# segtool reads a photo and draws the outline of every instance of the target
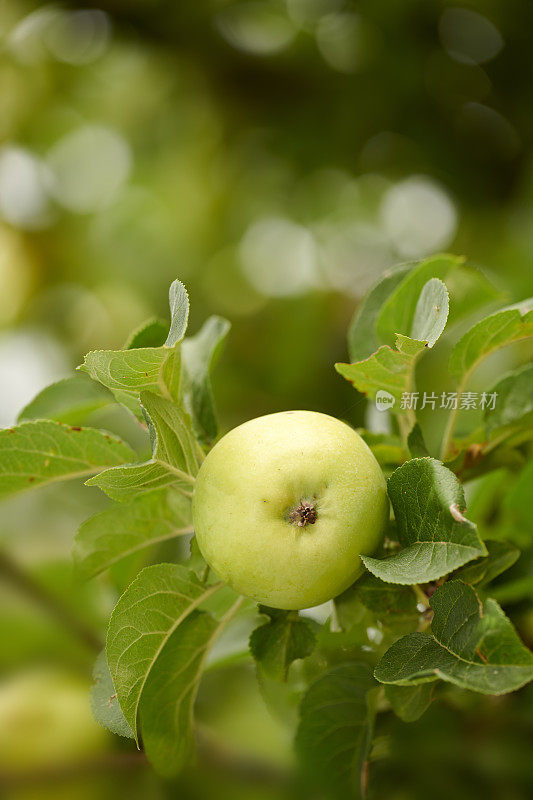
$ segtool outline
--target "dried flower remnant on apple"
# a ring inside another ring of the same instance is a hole
[[[318,516],[316,508],[311,502],[301,500],[299,506],[291,511],[288,516],[291,523],[295,524],[298,527],[304,527],[309,524],[314,524],[317,520]]]

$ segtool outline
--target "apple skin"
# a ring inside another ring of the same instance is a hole
[[[256,418],[233,429],[218,442],[207,456],[198,473],[193,496],[193,519],[198,545],[205,560],[222,579],[237,591],[271,607],[283,609],[300,609],[318,605],[338,595],[350,586],[363,571],[359,554],[372,554],[382,539],[389,514],[386,486],[380,467],[367,445],[355,431],[343,422],[322,413],[307,411],[286,411]],[[299,527],[289,516],[302,502],[311,503],[316,511],[316,522]]]

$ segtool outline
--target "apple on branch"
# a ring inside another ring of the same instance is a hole
[[[381,542],[389,515],[389,505],[384,477],[376,460],[367,445],[355,431],[344,423],[325,414],[308,411],[289,411],[263,416],[240,425],[221,439],[207,456],[198,474],[193,499],[193,519],[199,548],[207,562],[218,575],[237,591],[271,607],[286,609],[300,609],[317,605],[337,596],[352,584],[362,572],[361,554],[370,556]]]

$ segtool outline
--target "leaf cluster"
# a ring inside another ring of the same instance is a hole
[[[190,548],[167,549],[192,537],[191,500],[196,475],[218,430],[210,375],[229,329],[229,322],[212,316],[195,336],[186,337],[190,304],[184,286],[176,280],[170,288],[170,324],[151,319],[132,334],[122,350],[89,352],[77,376],[47,387],[21,412],[19,426],[0,431],[0,497],[73,477],[100,488],[113,502],[82,524],[75,538],[74,563],[79,580],[90,580],[131,561],[136,576],[125,584],[110,618],[105,649],[96,662],[92,704],[96,718],[114,733],[135,738],[157,771],[168,777],[178,774],[191,758],[195,739],[194,705],[204,671],[228,663],[212,654],[228,640],[232,656],[254,663],[265,700],[283,704],[296,695],[302,701],[294,740],[303,778],[327,797],[361,797],[365,794],[373,734],[380,712],[394,713],[408,723],[418,719],[435,699],[441,682],[487,695],[514,691],[533,679],[533,658],[497,601],[532,596],[531,581],[519,573],[506,581],[520,563],[520,552],[532,547],[533,525],[522,509],[530,490],[531,468],[526,466],[531,439],[533,371],[529,363],[495,380],[496,406],[485,408],[480,423],[460,437],[456,433],[459,408],[450,408],[438,454],[428,448],[416,409],[401,402],[416,386],[419,363],[461,324],[462,332],[452,344],[447,366],[460,400],[478,366],[495,351],[533,335],[533,314],[531,300],[502,308],[472,322],[468,317],[501,298],[482,273],[453,256],[439,255],[416,264],[403,265],[383,276],[360,306],[348,330],[349,363],[337,363],[336,370],[372,401],[380,390],[391,394],[390,432],[359,431],[386,472],[393,517],[381,550],[362,557],[365,570],[360,579],[332,603],[326,623],[316,615],[254,606],[214,579],[191,538]],[[144,432],[147,452],[138,453],[112,433],[85,425],[97,411],[112,403],[124,407]],[[481,478],[473,515],[467,509],[463,483]],[[495,517],[494,502],[505,489],[494,527],[486,524]]]

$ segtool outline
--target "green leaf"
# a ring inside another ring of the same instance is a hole
[[[367,609],[363,604],[356,590],[355,584],[333,599],[337,622],[340,627],[342,632],[349,632],[354,629],[358,629],[363,627],[363,621],[367,613]],[[363,579],[362,576],[356,583]]]
[[[184,534],[192,533],[190,500],[178,492],[163,489],[135,499],[129,503],[112,507],[91,517],[82,524],[76,536],[73,555],[77,573],[80,577],[87,579],[98,574],[119,560],[143,549]]]
[[[260,612],[268,616],[270,620],[265,624],[260,626],[251,633],[249,645],[253,656],[267,676],[280,681],[286,681],[289,668],[292,662],[298,659],[303,659],[311,654],[316,644],[316,637],[309,623],[294,612],[283,611],[259,605]]]
[[[345,663],[330,670],[320,677],[309,689],[301,702],[300,721],[295,740],[296,750],[304,769],[327,797],[344,798],[362,798],[364,794],[364,765],[368,755],[373,723],[373,712],[369,703],[368,693],[376,686],[368,668],[365,664]]]
[[[475,432],[464,441],[455,441],[453,451],[456,455],[452,458],[447,459],[445,463],[463,482],[470,481],[487,473],[504,468],[515,472],[520,470],[525,461],[523,453],[517,447],[529,439],[533,438],[533,428],[523,428],[519,430],[508,429],[500,441],[488,442],[482,428]]]
[[[427,342],[416,340],[402,334],[398,334],[396,341],[396,347],[401,353],[411,357],[416,357],[423,352],[427,346]]]
[[[402,685],[431,681],[439,678],[464,688],[487,694],[503,694],[514,690],[533,680],[533,654],[522,644],[511,623],[494,599],[489,599],[482,603],[473,589],[460,581],[449,581],[437,590],[430,601],[434,614],[431,633],[412,633],[399,639],[384,655],[375,670],[375,676],[380,682]]]
[[[136,455],[129,446],[110,434],[96,429],[65,426],[55,421],[42,420],[25,422],[20,426],[0,431],[0,497],[2,497],[42,485],[72,478],[87,476],[109,466],[130,460]]]
[[[157,318],[153,318],[146,321],[133,331],[124,346],[124,349],[155,348],[163,345],[169,333],[169,324],[165,321]]]
[[[533,297],[520,303],[501,310],[485,318],[469,329],[457,343],[453,349],[450,357],[449,368],[451,374],[464,383],[484,358],[504,346],[533,335]]]
[[[451,256],[437,256],[416,264],[401,265],[386,273],[366,296],[351,321],[348,332],[348,346],[351,362],[365,360],[383,344],[392,344],[396,338],[396,334],[410,331],[413,338],[425,339],[412,331],[416,313],[416,306],[425,283],[433,279],[446,279],[449,283],[450,294],[454,299],[449,321],[454,322],[477,308],[499,298],[499,293],[479,270],[462,263],[462,259]]]
[[[167,339],[163,346],[139,347],[132,349],[113,351],[93,351],[87,354],[83,363],[78,369],[87,372],[92,379],[99,382],[111,390],[117,401],[126,406],[139,420],[143,420],[142,412],[139,404],[139,394],[143,391],[149,391],[168,400],[179,401],[181,362],[180,351],[177,345],[182,341],[187,325],[189,308],[188,297],[184,286],[178,281],[174,281],[170,288],[169,296],[171,315],[171,324]],[[133,336],[143,343],[146,338],[141,329]]]
[[[79,375],[61,380],[46,387],[19,413],[18,422],[39,419],[48,419],[71,425],[79,425],[93,412],[114,402],[112,395],[103,388],[83,376]]]
[[[424,285],[413,310],[413,321],[411,327],[411,337],[399,331],[395,337],[395,350],[388,345],[383,345],[374,353],[364,360],[350,364],[335,363],[336,370],[354,385],[357,390],[374,399],[378,391],[385,391],[391,394],[398,405],[394,410],[400,412],[402,395],[410,389],[417,360],[427,347],[432,347],[440,336],[445,326],[448,314],[448,294],[445,286],[439,279],[431,279]],[[411,272],[400,287],[411,278]]]
[[[437,255],[424,260],[414,268],[410,272],[391,294],[383,304],[376,323],[376,327],[380,342],[391,344],[395,341],[397,334],[407,335],[410,331],[412,336],[413,324],[420,296],[426,283],[432,279],[444,280],[449,273],[462,265],[463,259],[449,255]]]
[[[90,693],[90,699],[93,715],[98,723],[115,734],[134,739],[134,735],[121,710],[113,684],[107,662],[105,651],[101,651],[95,663],[93,674],[94,683]]]
[[[172,486],[189,496],[191,487],[194,483],[194,476],[198,471],[201,454],[191,429],[189,417],[179,406],[152,393],[142,392],[141,397],[143,407],[149,417],[149,428],[152,440],[153,454],[149,461],[106,470],[88,481],[87,485],[96,485],[113,499],[121,502],[131,499],[140,494]]]
[[[418,357],[425,347],[425,343],[398,336],[396,342],[396,350],[386,345],[382,346],[366,360],[352,364],[336,363],[335,368],[342,376],[352,383],[357,390],[374,399],[378,390],[389,392],[398,404],[394,410],[398,412],[402,394],[410,389],[413,371]]]
[[[221,317],[213,316],[208,319],[201,329],[195,336],[186,338],[182,344],[183,384],[182,392],[185,404],[190,414],[197,432],[201,439],[208,443],[212,442],[216,436],[218,427],[216,418],[214,398],[210,378],[210,372],[222,348],[225,339],[230,328],[230,323]]]
[[[410,722],[415,721],[423,715],[433,700],[434,683],[422,683],[414,686],[404,686],[389,684],[385,685],[385,695],[396,715],[405,722]]]
[[[189,761],[194,746],[193,713],[198,687],[204,669],[212,669],[235,657],[235,647],[241,648],[234,638],[244,617],[234,620],[235,626],[221,647],[215,661],[208,664],[211,648],[242,604],[243,598],[235,600],[236,594],[223,588],[205,605],[221,605],[219,599],[226,594],[220,618],[215,614],[194,611],[187,616],[170,636],[160,652],[143,689],[139,711],[143,743],[147,755],[157,772],[166,777],[175,777]],[[228,606],[228,598],[232,604]]]
[[[382,580],[393,583],[406,584],[422,583],[438,579],[481,555],[486,555],[486,549],[478,535],[476,526],[461,514],[465,507],[464,493],[455,475],[440,462],[431,458],[410,460],[397,469],[388,480],[388,490],[395,515],[400,543],[404,549],[382,560],[366,556],[361,557],[367,569]]]
[[[85,371],[94,379],[110,389],[117,401],[121,403],[143,422],[143,418],[139,400],[140,391],[150,391],[169,400],[176,399],[179,395],[181,361],[179,349],[163,347],[137,349],[114,351],[93,351],[87,354],[83,364],[78,369]]]
[[[486,540],[485,544],[488,552],[487,556],[478,559],[457,571],[454,577],[458,578],[465,583],[473,585],[484,586],[489,583],[496,577],[508,569],[516,562],[520,555],[520,550],[516,547],[508,542],[496,540]]]
[[[381,433],[375,433],[362,429],[357,429],[357,431],[370,448],[373,454],[380,465],[385,466],[393,465],[397,466],[404,462],[408,458],[408,454],[403,445],[399,436],[393,434]]]
[[[206,657],[211,647],[224,625],[209,614],[194,612],[181,622],[178,629],[170,636],[155,663],[143,691],[140,714],[143,743],[146,754],[157,772],[166,777],[175,777],[188,762],[192,754],[194,743],[193,720],[193,708]]]
[[[449,308],[449,298],[447,289],[444,283],[437,278],[433,278],[425,284],[419,297],[417,303],[410,335],[412,339],[427,342],[428,348],[432,348],[444,330],[448,316]]]
[[[188,323],[189,309],[189,300],[187,292],[184,286],[179,280],[175,280],[171,285],[169,291],[169,300],[171,319],[170,329],[165,344],[166,347],[173,347],[182,340],[185,335]]]
[[[337,619],[343,631],[350,631],[357,627],[363,627],[363,617],[367,611],[372,612],[374,625],[376,619],[391,631],[399,633],[411,630],[416,626],[420,618],[417,606],[416,596],[412,588],[408,586],[401,586],[383,582],[371,574],[366,573],[344,592],[334,599]]]
[[[484,421],[486,430],[489,434],[498,429],[513,426],[522,421],[524,424],[531,421],[529,416],[533,414],[533,364],[529,364],[524,367],[515,371],[501,379],[491,390],[488,394],[497,394],[496,401],[494,408],[487,406],[484,413]]]
[[[174,403],[148,392],[143,392],[140,397],[142,405],[149,418],[148,422],[152,443],[154,458],[187,475],[193,476],[197,474],[203,455],[200,451],[193,433],[189,417],[187,413]]]
[[[356,597],[358,597],[365,607],[372,611],[380,622],[394,630],[412,628],[417,622],[420,616],[417,607],[417,602],[415,594],[411,587],[391,584],[383,581],[371,574],[365,574],[347,592],[353,591]]]
[[[408,435],[407,440],[407,444],[412,458],[423,458],[429,456],[429,453],[426,446],[421,429],[419,424],[416,422]]]
[[[185,563],[188,569],[193,571],[201,578],[211,569],[207,566],[206,562],[201,553],[198,545],[196,536],[193,536],[190,541],[189,546],[189,550],[190,554]]]
[[[125,718],[138,739],[138,713],[143,694],[148,685],[152,671],[174,633],[180,628],[177,642],[179,646],[183,624],[204,601],[220,588],[220,584],[205,586],[194,573],[179,565],[167,564],[158,564],[142,570],[118,601],[111,616],[107,637],[107,658],[112,679]],[[196,616],[191,622],[193,631],[198,620]],[[186,643],[190,640],[185,636]],[[203,615],[199,615],[203,622]]]
[[[533,460],[529,459],[523,470],[520,473],[516,481],[509,491],[506,492],[503,498],[503,505],[505,509],[513,519],[514,524],[523,527],[528,533],[533,534],[533,505],[531,502],[531,487],[533,484]]]
[[[533,599],[533,575],[527,575],[513,580],[493,588],[491,592],[497,600],[506,605],[509,604],[521,602],[527,599]]]
[[[401,265],[383,275],[377,284],[368,293],[353,317],[348,330],[348,347],[350,358],[353,362],[363,360],[367,358],[378,349],[380,342],[377,337],[375,327],[378,315],[384,302],[406,276],[413,265]]]
[[[121,503],[126,502],[146,493],[172,487],[180,491],[186,496],[192,496],[192,483],[185,474],[179,474],[169,469],[169,465],[161,463],[156,460],[152,460],[138,464],[129,464],[122,467],[108,469],[86,482],[88,486],[97,486],[112,499]]]

